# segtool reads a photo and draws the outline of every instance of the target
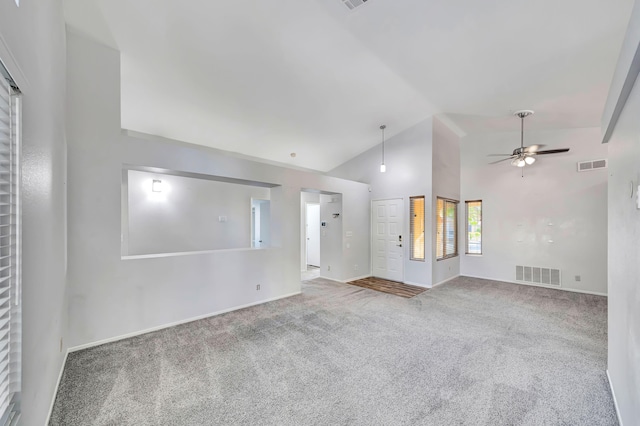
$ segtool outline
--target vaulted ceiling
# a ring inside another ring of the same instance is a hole
[[[380,142],[379,124],[387,124],[388,138],[434,114],[441,114],[460,133],[517,129],[519,123],[508,115],[515,110],[527,108],[537,112],[532,128],[597,127],[634,0],[370,0],[351,11],[339,0],[218,1],[202,0],[64,0],[67,25],[121,51],[122,93],[122,128],[213,147],[301,167],[327,171]]]

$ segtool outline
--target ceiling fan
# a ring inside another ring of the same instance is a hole
[[[525,147],[524,144],[524,119],[535,112],[531,110],[520,110],[513,114],[521,119],[521,146],[513,150],[512,154],[489,154],[489,156],[505,156],[508,157],[491,163],[489,164],[494,164],[509,160],[511,160],[511,165],[522,168],[528,165],[532,165],[536,160],[536,155],[553,154],[568,152],[571,149],[567,148],[544,150],[541,151],[538,149],[544,147],[544,145],[533,145]]]

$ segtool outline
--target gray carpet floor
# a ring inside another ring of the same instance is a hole
[[[526,425],[617,425],[606,376],[606,298],[462,277],[409,299],[319,279],[304,282],[301,295],[70,354],[53,411],[50,425]]]

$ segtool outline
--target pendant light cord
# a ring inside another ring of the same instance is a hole
[[[385,142],[385,133],[386,125],[381,125],[380,128],[382,131],[382,164],[384,164],[385,154],[385,150],[384,146]]]

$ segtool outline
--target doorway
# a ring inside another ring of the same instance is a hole
[[[270,201],[262,199],[255,199],[251,198],[251,247],[255,248],[270,247]]]
[[[385,279],[395,281],[402,282],[404,277],[403,268],[403,240],[402,236],[404,211],[404,204],[403,199],[391,199],[387,200],[376,200],[372,201],[372,227],[371,256],[374,276]]]
[[[305,225],[306,233],[305,231],[306,239],[306,262],[307,268],[312,267],[320,268],[320,205],[315,203],[306,203],[306,221]]]

